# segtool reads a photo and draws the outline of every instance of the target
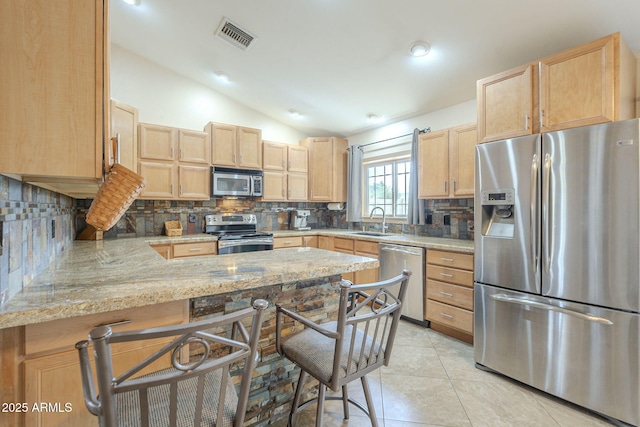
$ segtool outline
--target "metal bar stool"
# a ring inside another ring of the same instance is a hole
[[[373,426],[377,427],[377,421],[366,375],[382,366],[388,366],[411,271],[405,270],[401,274],[391,279],[370,284],[354,285],[345,279],[341,283],[340,297],[337,321],[318,325],[276,304],[276,344],[278,352],[292,361],[301,368],[300,374],[289,418],[289,426],[293,426],[296,414],[317,400],[315,398],[300,404],[304,382],[309,375],[319,381],[317,403],[316,427],[322,426],[324,400],[343,400],[344,419],[349,419],[349,402],[368,415]],[[348,397],[347,384],[357,379],[361,380],[364,391],[366,406]],[[283,340],[283,329],[284,315],[302,324],[307,327],[302,331]],[[334,391],[342,390],[342,396],[325,396],[327,386]]]
[[[262,316],[269,303],[258,298],[251,307],[211,319],[180,325],[114,333],[107,325],[94,328],[89,335],[89,340],[80,341],[75,345],[79,352],[85,403],[89,411],[98,417],[101,427],[201,425],[230,426],[238,427],[243,426],[252,375],[257,358],[257,347],[261,329]],[[115,378],[110,345],[126,342],[134,342],[167,337],[175,337],[170,343],[142,361],[134,365]],[[244,365],[239,394],[231,381],[230,370],[237,365]],[[146,375],[138,376],[141,371],[157,361],[168,359],[166,367]],[[95,370],[97,374],[98,395],[96,397],[88,348],[92,344],[95,357]],[[202,351],[185,363],[181,362],[184,355],[189,359],[189,346],[200,347]],[[226,332],[215,335],[212,330]],[[245,324],[250,325],[249,333]]]

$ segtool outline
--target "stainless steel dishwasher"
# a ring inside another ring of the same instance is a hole
[[[380,243],[379,246],[380,280],[382,280],[394,277],[401,273],[403,269],[409,269],[412,273],[409,283],[404,305],[402,311],[402,316],[421,323],[426,323],[424,317],[424,284],[425,252],[424,248],[392,244]]]

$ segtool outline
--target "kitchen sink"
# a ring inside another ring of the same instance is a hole
[[[382,236],[386,237],[390,235],[388,234],[387,234],[379,232],[366,231],[363,231],[359,232],[355,232],[354,234],[358,235],[373,236],[378,236],[378,237]]]

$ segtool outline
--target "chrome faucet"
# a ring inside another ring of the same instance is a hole
[[[374,218],[373,217],[373,213],[377,210],[375,209],[380,209],[382,212],[382,233],[385,233],[385,231],[388,227],[386,224],[386,216],[385,211],[382,207],[378,206],[377,206],[373,208],[370,213],[370,219]]]

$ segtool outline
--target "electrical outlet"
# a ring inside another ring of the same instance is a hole
[[[0,256],[2,255],[3,251],[4,240],[3,237],[3,223],[4,222],[0,221]]]
[[[195,223],[196,221],[196,215],[194,214],[189,214],[188,219],[189,223]]]
[[[55,239],[56,235],[56,220],[54,219],[52,219],[51,224],[51,238],[54,239]]]

